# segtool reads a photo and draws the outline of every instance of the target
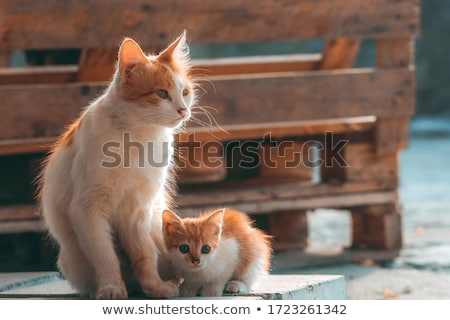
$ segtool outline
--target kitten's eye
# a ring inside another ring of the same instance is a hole
[[[180,252],[184,254],[185,254],[189,252],[189,246],[185,244],[181,245],[179,247]]]
[[[189,94],[189,90],[188,89],[184,89],[182,93],[183,96],[187,96]]]
[[[211,247],[208,245],[203,245],[201,249],[201,253],[203,254],[207,254],[211,251]]]
[[[169,98],[169,94],[167,90],[163,89],[159,89],[155,91],[155,94],[162,99],[167,99]]]

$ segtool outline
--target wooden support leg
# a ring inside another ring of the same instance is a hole
[[[352,208],[351,211],[353,226],[353,237],[352,248],[361,249],[378,249],[387,250],[400,249],[402,246],[402,221],[400,211],[395,204],[389,204],[385,205],[381,205],[356,208]]]
[[[294,211],[286,211],[271,213],[269,216],[269,232],[274,238],[273,244],[275,250],[304,249],[308,243],[308,231],[307,214],[305,210],[296,210]]]

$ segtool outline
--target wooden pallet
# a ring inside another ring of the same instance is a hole
[[[197,70],[210,70],[208,78],[215,86],[201,97],[200,104],[215,107],[214,118],[220,125],[205,129],[192,122],[177,140],[184,147],[179,182],[180,192],[176,199],[180,211],[192,215],[209,207],[232,206],[256,216],[268,216],[266,229],[274,235],[278,249],[304,248],[307,244],[306,211],[321,208],[338,208],[350,210],[353,222],[353,248],[397,250],[401,247],[401,212],[398,199],[398,155],[408,144],[408,121],[415,111],[415,77],[412,44],[419,31],[419,0],[392,0],[360,1],[286,1],[282,4],[272,0],[232,0],[221,3],[189,0],[143,2],[139,0],[116,1],[112,7],[109,1],[86,1],[76,4],[50,0],[32,3],[21,0],[5,0],[0,11],[0,68],[0,96],[2,115],[0,122],[0,158],[19,156],[29,160],[28,166],[14,169],[29,171],[33,177],[43,155],[68,123],[78,116],[80,109],[101,93],[113,72],[118,44],[124,36],[131,36],[151,51],[161,49],[184,28],[191,44],[221,44],[325,39],[323,51],[313,54],[276,55],[193,60]],[[78,48],[81,54],[77,65],[51,65],[7,68],[9,53],[15,50],[36,50]],[[6,202],[0,209],[0,233],[40,231],[42,227],[32,203]],[[363,39],[373,39],[376,44],[376,66],[369,68],[352,68]],[[322,146],[312,159],[324,163],[317,169],[304,165],[286,168],[284,164],[310,144]],[[254,147],[263,164],[244,167],[235,165],[243,150],[229,147],[248,143]],[[336,141],[349,141],[341,150],[346,166],[334,160]],[[291,141],[293,146],[273,156],[269,152],[277,142],[280,146]],[[208,143],[216,149],[207,151],[218,165],[210,166],[204,148]],[[183,160],[192,157],[199,160],[195,166]],[[0,184],[0,194],[9,187]],[[200,120],[209,121],[207,117],[200,116]],[[334,140],[326,139],[331,132]]]

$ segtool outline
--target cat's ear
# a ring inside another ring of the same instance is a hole
[[[179,216],[172,212],[168,210],[164,210],[162,216],[163,233],[168,235],[172,234],[176,226],[181,225],[182,223],[181,219]]]
[[[207,222],[216,228],[216,233],[220,234],[222,229],[223,222],[223,218],[225,213],[225,208],[220,209],[216,210],[209,215],[207,219]],[[213,230],[213,228],[210,229]]]
[[[138,44],[133,40],[127,37],[122,43],[119,50],[118,65],[119,63],[119,71],[122,73],[129,74],[136,66],[141,65],[148,63],[148,59],[147,58]]]
[[[186,42],[186,30],[184,30],[181,35],[159,54],[158,59],[159,61],[169,63],[174,60],[181,61],[187,59],[189,49]]]

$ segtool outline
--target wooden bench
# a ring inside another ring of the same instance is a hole
[[[232,0],[220,2],[191,0],[161,1],[87,1],[79,2],[5,0],[0,11],[0,75],[0,160],[21,155],[30,161],[21,169],[33,176],[43,155],[64,127],[79,114],[81,108],[101,93],[113,72],[118,45],[124,36],[132,37],[150,51],[158,51],[185,28],[191,45],[301,41],[321,38],[324,42],[323,50],[314,54],[294,54],[193,60],[194,65],[215,86],[202,96],[199,104],[214,107],[213,116],[221,128],[214,123],[211,128],[204,128],[194,121],[177,137],[187,156],[194,155],[201,160],[197,166],[187,164],[180,174],[180,192],[176,199],[180,212],[190,215],[209,207],[231,206],[249,213],[274,236],[277,251],[307,247],[307,211],[322,208],[350,210],[353,223],[352,248],[384,250],[383,258],[396,256],[402,244],[401,211],[398,198],[399,153],[408,146],[408,122],[415,109],[415,77],[412,44],[419,31],[419,0],[319,1]],[[0,210],[0,233],[42,231],[42,226],[29,197],[24,203],[5,200]],[[34,66],[13,69],[8,66],[11,51],[56,49],[79,49],[80,57],[77,64]],[[354,68],[354,61],[362,42],[367,39],[375,41],[376,56],[373,67]],[[244,145],[251,146],[263,161],[257,165],[238,166]],[[303,150],[314,150],[311,161],[322,166],[301,165],[284,168]],[[212,141],[215,148],[210,153],[218,165],[212,168],[194,146]],[[347,141],[341,153],[344,162],[336,161],[336,144],[340,141]],[[284,142],[292,142],[291,147],[275,154],[268,152]],[[201,114],[198,119],[208,124],[209,118]],[[3,166],[3,173],[12,170]],[[0,193],[8,188],[4,183]]]

